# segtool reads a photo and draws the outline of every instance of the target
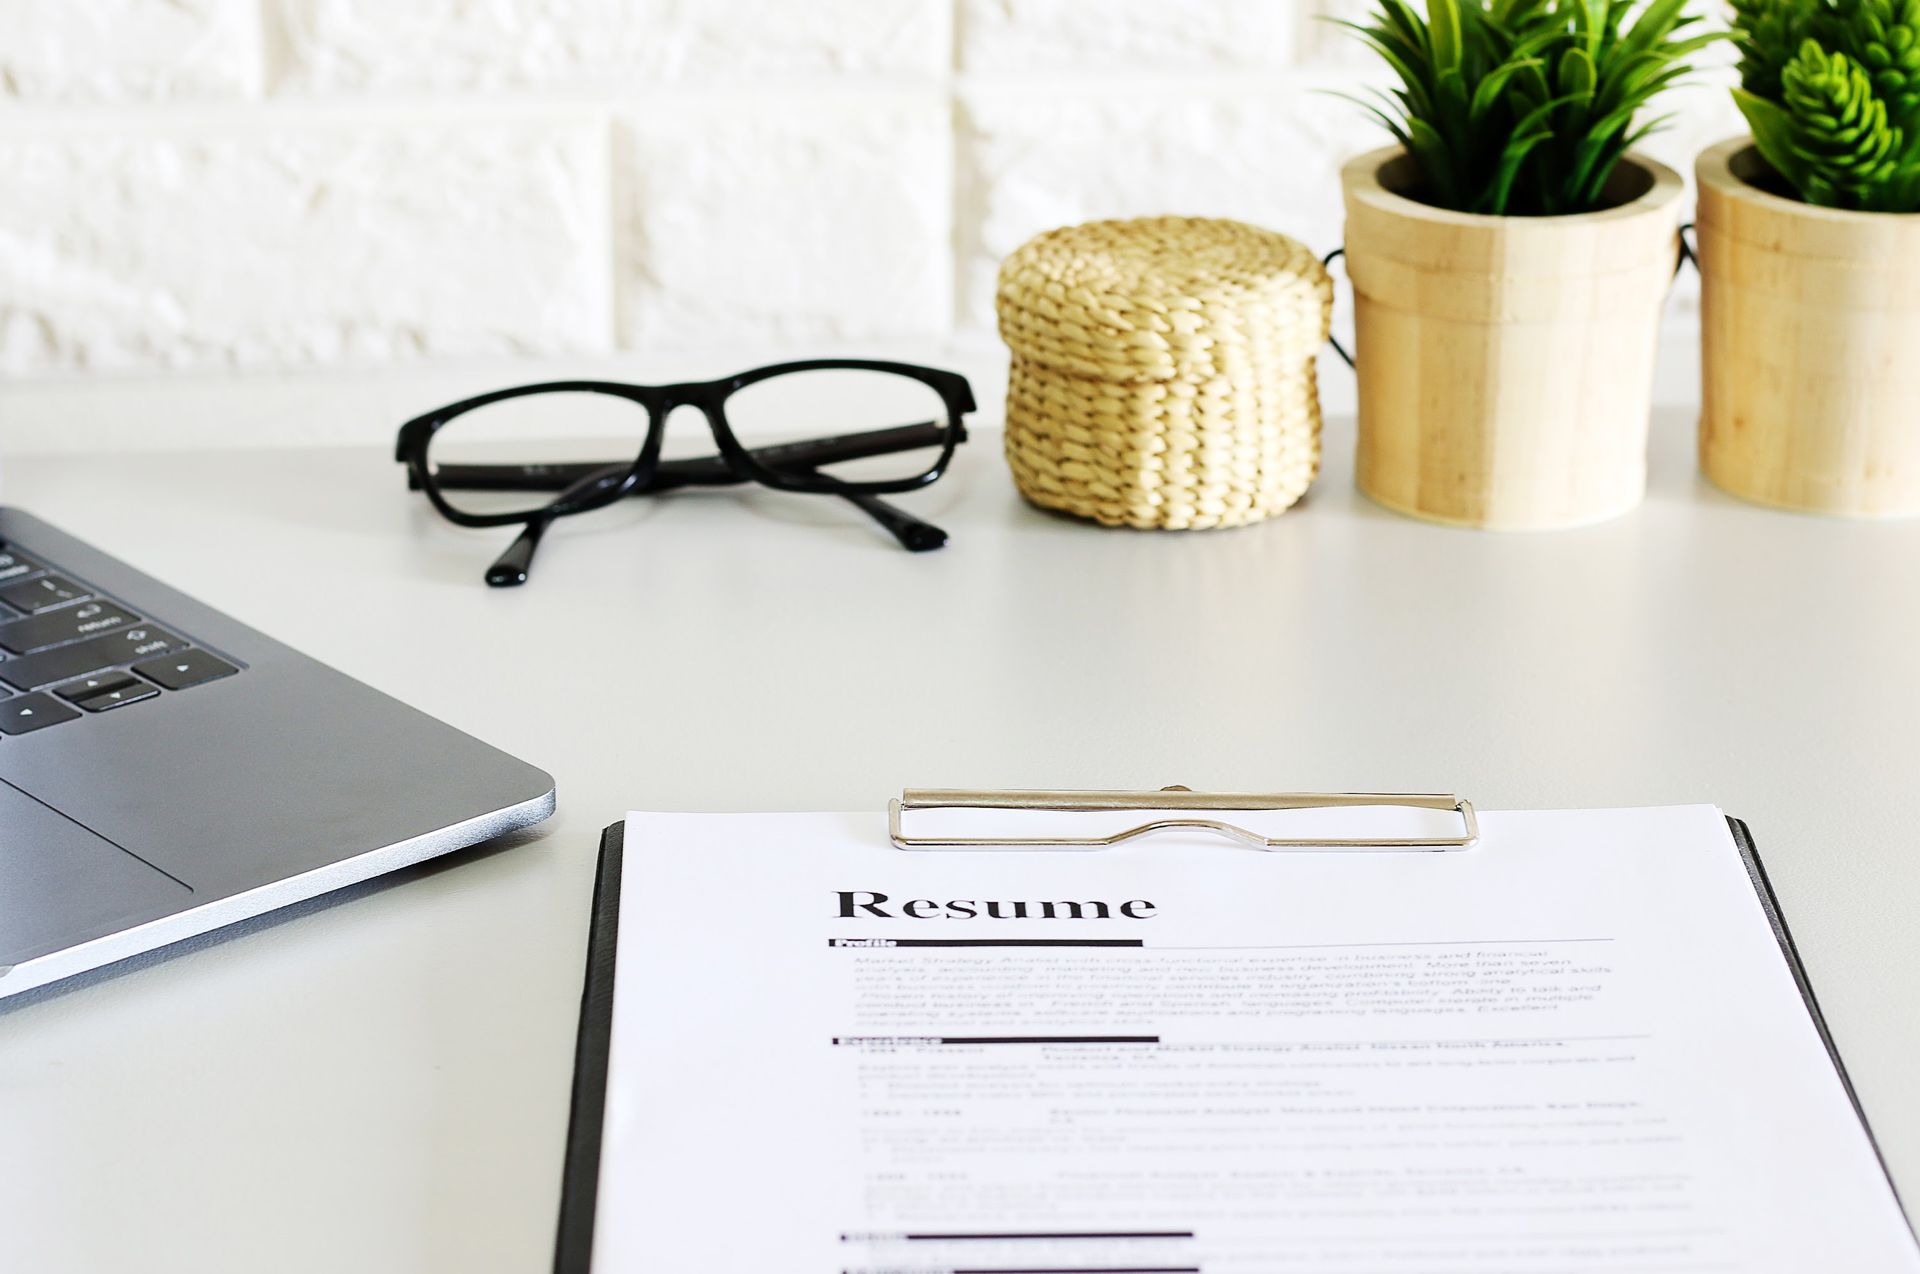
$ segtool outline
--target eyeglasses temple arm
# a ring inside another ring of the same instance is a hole
[[[527,519],[521,533],[485,572],[485,581],[491,587],[515,587],[527,583],[532,560],[544,535],[556,518],[569,511],[571,502],[627,481],[631,474],[625,465],[618,462],[590,470],[562,491],[548,508],[534,514]]]
[[[957,420],[946,426],[935,420],[880,429],[750,449],[753,460],[772,468],[814,468],[838,462],[888,454],[917,448],[942,445],[951,437],[958,443],[966,440],[964,426]]]
[[[871,517],[891,534],[903,547],[912,552],[927,552],[943,547],[949,538],[946,532],[875,496],[854,492],[840,492],[842,496]]]
[[[813,470],[803,470],[840,488],[835,493],[866,513],[891,534],[903,547],[912,552],[928,552],[943,547],[949,539],[946,532],[873,495],[849,488],[832,477]]]
[[[486,569],[485,582],[491,587],[513,587],[525,584],[529,576],[531,562],[541,539],[554,519],[543,514],[529,519],[521,533],[497,559]]]
[[[752,449],[748,454],[769,467],[807,468],[944,443],[949,436],[965,441],[964,428],[957,422],[945,428],[936,422],[922,422],[883,429]],[[561,491],[609,467],[610,461],[589,461],[576,463],[513,465],[439,465],[435,471],[440,486],[448,490]],[[651,493],[686,486],[734,485],[747,479],[733,473],[720,455],[660,462],[651,480],[635,487],[631,494]],[[408,467],[409,489],[420,490],[421,478],[417,468]]]

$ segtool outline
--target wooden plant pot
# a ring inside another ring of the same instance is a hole
[[[1716,145],[1697,159],[1699,252],[1702,277],[1702,409],[1698,442],[1702,467],[1710,481],[1735,496],[1773,506],[1826,514],[1870,517],[1920,514],[1920,214],[1861,213],[1815,207],[1761,188],[1777,180],[1745,136]]]
[[[1363,493],[1388,508],[1439,523],[1504,530],[1556,529],[1595,522],[1629,511],[1644,495],[1647,434],[1658,323],[1676,265],[1682,181],[1674,171],[1636,154],[1623,159],[1612,179],[1606,211],[1562,217],[1492,217],[1444,211],[1406,197],[1417,176],[1412,162],[1397,146],[1358,157],[1344,167],[1347,267],[1355,291],[1359,425],[1356,480]]]

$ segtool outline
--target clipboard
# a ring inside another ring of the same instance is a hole
[[[1320,849],[1403,852],[1470,850],[1478,842],[1478,827],[1471,803],[1451,794],[1266,794],[1194,793],[1183,787],[1150,792],[995,792],[971,789],[909,789],[888,805],[889,840],[900,850],[1051,848],[1097,850],[1166,830],[1201,830],[1261,849]],[[625,820],[603,829],[592,900],[553,1269],[556,1274],[590,1274],[611,1040]],[[1398,805],[1455,812],[1463,818],[1460,836],[1409,841],[1274,840],[1215,816],[1245,810],[1351,807],[1365,805]],[[1033,841],[998,838],[924,838],[904,835],[904,814],[934,808],[1017,810],[1175,810],[1180,817],[1151,819],[1118,834]],[[1821,1009],[1747,823],[1730,816],[1726,819],[1744,866],[1810,1018],[1896,1201],[1899,1193]]]

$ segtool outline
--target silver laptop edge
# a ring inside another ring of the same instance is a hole
[[[0,999],[302,902],[539,823],[552,815],[556,807],[556,794],[551,793],[478,819],[349,858],[239,894],[217,900],[0,970]]]

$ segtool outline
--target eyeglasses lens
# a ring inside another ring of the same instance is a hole
[[[816,369],[783,374],[747,385],[733,393],[725,402],[726,419],[742,445],[752,451],[774,445],[824,439],[846,439],[844,446],[831,449],[828,462],[804,467],[852,484],[893,482],[916,479],[934,469],[952,428],[942,395],[922,381],[895,373],[848,369]],[[777,454],[761,460],[771,468],[805,469]],[[879,435],[863,439],[849,435]]]
[[[460,512],[482,516],[523,515],[545,509],[565,490],[596,469],[632,463],[642,449],[648,430],[648,414],[642,405],[613,395],[576,391],[554,391],[512,397],[465,412],[446,423],[432,438],[426,459],[445,500]]]

